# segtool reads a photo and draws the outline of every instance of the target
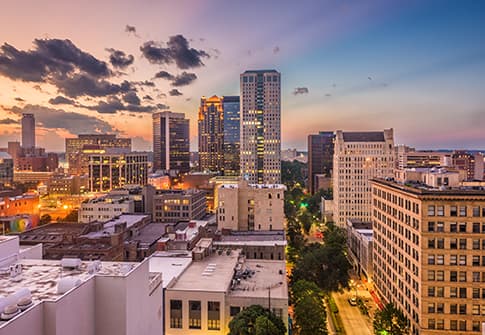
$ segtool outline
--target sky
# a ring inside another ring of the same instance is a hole
[[[138,1],[112,0],[96,1],[18,0],[1,3],[0,16],[0,147],[6,147],[8,141],[20,141],[20,118],[22,113],[35,113],[37,128],[37,145],[51,151],[64,151],[64,138],[83,133],[113,133],[132,138],[135,150],[151,150],[152,130],[151,114],[159,109],[185,113],[191,124],[191,150],[197,150],[197,113],[201,96],[239,95],[239,75],[246,70],[275,69],[282,73],[282,148],[306,150],[307,136],[318,131],[351,130],[367,131],[394,128],[395,144],[404,144],[421,149],[485,149],[485,1],[406,1],[246,0]]]

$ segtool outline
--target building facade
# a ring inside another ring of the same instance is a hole
[[[22,115],[21,123],[22,129],[22,147],[27,149],[31,148],[35,148],[36,145],[35,140],[35,118],[33,114],[25,113],[23,114]]]
[[[240,75],[241,101],[240,159],[241,175],[252,184],[279,184],[281,180],[281,92],[280,73],[274,70],[259,70],[255,71],[246,71]]]
[[[14,167],[14,161],[13,159],[8,153],[4,152],[0,152],[0,187],[3,186],[9,186],[13,183]]]
[[[156,222],[172,222],[196,220],[200,220],[205,216],[207,208],[205,196],[205,192],[194,189],[189,190],[158,190],[153,198],[153,220]]]
[[[428,335],[463,334],[482,334],[485,311],[485,254],[485,189],[458,188],[442,190],[432,187],[426,187],[423,183],[415,184],[408,182],[404,184],[380,179],[372,181],[374,250],[373,265],[375,286],[383,299],[396,305],[410,321],[411,334]]]
[[[93,154],[89,156],[89,161],[88,165],[89,171],[89,188],[91,192],[100,192],[109,191],[115,188],[119,188],[128,185],[146,185],[148,174],[148,153],[126,152],[112,152],[118,150],[109,150],[101,154]]]
[[[198,115],[199,161],[199,167],[201,171],[211,171],[215,172],[222,171],[224,167],[224,121],[223,98],[215,96],[208,98],[202,96]]]
[[[261,231],[284,230],[284,211],[283,200],[286,187],[281,184],[274,184],[270,185],[260,184],[249,184],[245,181],[242,181],[237,184],[223,184],[218,187],[217,206],[216,210],[218,227],[218,231]]]
[[[334,141],[334,132],[320,132],[316,135],[308,135],[308,190],[313,194],[318,190],[317,186],[316,175],[323,175],[327,177],[331,177],[333,167]]]
[[[76,138],[66,138],[65,143],[66,159],[69,165],[69,173],[74,174],[88,174],[88,164],[89,160],[88,155],[94,153],[93,150],[100,150],[110,148],[131,150],[131,138],[118,138],[113,134],[81,134]]]
[[[466,171],[466,180],[484,180],[484,158],[483,154],[479,153],[472,154],[465,151],[455,151],[452,156],[452,161],[453,167],[462,170]]]
[[[369,222],[372,218],[371,187],[370,178],[391,178],[394,174],[394,142],[392,129],[385,129],[384,131],[374,132],[345,132],[340,130],[336,131],[334,152],[333,173],[334,217],[339,227],[345,227],[347,219],[358,219]]]
[[[153,143],[154,157],[153,170],[177,170],[181,173],[187,173],[190,169],[190,155],[189,132],[189,119],[185,119],[185,114],[181,113],[176,113],[166,111],[153,113]]]
[[[223,146],[224,158],[224,167],[223,172],[225,176],[240,176],[240,96],[224,96],[222,101],[223,105],[224,119],[224,142]]]

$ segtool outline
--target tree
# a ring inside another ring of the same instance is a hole
[[[281,163],[281,171],[282,183],[286,185],[289,189],[290,188],[297,184],[304,185],[305,181],[303,171],[304,168],[306,168],[306,164],[294,160],[293,162],[283,161]]]
[[[384,306],[383,310],[376,312],[373,323],[374,329],[374,334],[379,335],[384,335],[388,334],[397,335],[407,335],[409,332],[409,322],[402,311],[396,308],[392,303],[389,303]]]
[[[238,313],[229,323],[229,335],[284,335],[286,332],[286,327],[282,320],[273,313],[259,305],[253,305]]]
[[[78,210],[72,210],[67,216],[62,219],[63,221],[68,222],[78,222]]]
[[[295,317],[297,334],[302,335],[327,335],[326,322],[326,311],[323,302],[323,293],[315,283],[304,280],[300,280],[292,285],[291,290],[293,303],[295,306]]]
[[[50,223],[52,221],[52,217],[48,214],[45,214],[40,217],[39,225],[44,225]]]
[[[311,213],[304,209],[305,210],[300,211],[300,214],[298,215],[298,219],[300,222],[302,227],[306,234],[308,234],[311,228],[313,222]]]

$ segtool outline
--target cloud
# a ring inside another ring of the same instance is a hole
[[[166,110],[170,108],[168,105],[159,103],[158,105],[157,103],[157,107],[158,109],[162,109]]]
[[[53,105],[65,104],[70,105],[74,105],[77,103],[73,100],[59,95],[57,97],[49,99],[49,103]]]
[[[179,96],[183,95],[180,91],[176,89],[173,89],[168,92],[170,96]]]
[[[67,112],[61,109],[54,109],[38,105],[29,105],[22,107],[15,106],[10,109],[15,114],[20,115],[23,113],[34,113],[37,122],[43,127],[49,129],[64,129],[73,134],[88,133],[109,133],[117,131],[108,123],[95,117],[73,112]]]
[[[142,98],[145,100],[153,101],[154,100],[150,95],[146,95]]]
[[[155,87],[155,83],[152,81],[144,80],[146,81],[137,81],[131,82],[131,84],[139,86],[142,86]]]
[[[280,47],[279,46],[275,46],[273,49],[273,54],[276,54],[280,52]]]
[[[136,93],[137,92],[131,91],[123,95],[123,101],[130,104],[139,106],[141,104],[141,100]]]
[[[308,94],[309,92],[308,88],[306,87],[298,87],[294,89],[293,94],[293,95],[297,95]]]
[[[127,67],[132,64],[133,64],[134,60],[134,56],[132,55],[128,55],[124,52],[120,50],[116,50],[112,48],[107,48],[109,49],[106,49],[110,54],[109,60],[113,67],[120,68],[122,69]]]
[[[24,99],[20,97],[15,97],[15,99],[13,100],[21,102],[25,102],[25,99]]]
[[[182,72],[182,73],[176,76],[173,75],[166,71],[161,71],[155,74],[155,78],[159,78],[166,79],[171,81],[171,85],[176,87],[185,86],[190,84],[197,79],[197,77],[195,73]]]
[[[103,79],[97,79],[84,74],[76,74],[72,76],[64,76],[53,79],[53,83],[57,86],[59,90],[68,96],[74,98],[80,96],[86,96],[98,97],[121,93],[125,93],[134,89],[133,85],[127,81],[117,84],[112,83]]]
[[[19,124],[19,121],[17,121],[13,119],[9,118],[4,118],[6,119],[0,119],[0,124],[4,125],[15,124]]]
[[[135,26],[127,25],[125,27],[125,32],[129,33],[127,34],[132,34],[137,37],[139,37],[137,33],[136,28]]]
[[[140,48],[144,56],[150,63],[157,64],[176,64],[179,69],[186,69],[204,66],[201,58],[210,58],[210,55],[206,51],[190,48],[189,43],[185,37],[181,35],[170,36],[166,49],[162,44],[154,41],[146,41]]]

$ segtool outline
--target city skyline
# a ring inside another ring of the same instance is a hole
[[[282,74],[281,104],[282,148],[306,149],[307,135],[321,131],[352,130],[369,131],[394,127],[396,144],[404,144],[423,149],[485,149],[483,98],[480,91],[484,83],[485,46],[481,42],[484,29],[484,4],[472,2],[461,4],[445,1],[387,3],[383,1],[356,2],[308,1],[301,3],[278,2],[278,13],[274,12],[274,2],[256,3],[215,1],[204,4],[192,1],[181,4],[146,3],[143,7],[128,1],[98,3],[95,7],[57,1],[48,1],[49,15],[37,15],[45,5],[30,0],[4,5],[0,19],[0,29],[6,33],[0,41],[0,146],[6,146],[7,141],[21,141],[20,113],[33,113],[36,119],[37,145],[48,150],[64,151],[64,138],[83,133],[104,132],[132,138],[134,150],[151,150],[151,113],[160,110],[185,113],[190,120],[191,151],[197,148],[197,109],[201,96],[239,95],[239,75],[247,70],[273,68]],[[223,14],[217,24],[207,24],[207,19],[214,11]],[[23,12],[23,19],[13,14]]]

